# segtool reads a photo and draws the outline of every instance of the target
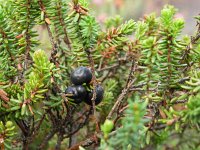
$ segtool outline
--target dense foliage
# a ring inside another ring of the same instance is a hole
[[[108,19],[104,25],[100,25],[90,11],[87,0],[74,0],[70,1],[60,0],[9,0],[0,3],[0,149],[43,149],[48,148],[77,150],[75,149],[95,149],[108,150],[157,149],[178,149],[182,150],[195,149],[200,149],[200,62],[200,16],[195,17],[197,24],[197,28],[194,27],[195,34],[190,37],[181,34],[184,24],[184,19],[175,17],[177,11],[172,5],[167,5],[163,8],[159,17],[153,13],[142,18],[138,21],[130,20],[125,22],[118,16]],[[51,49],[50,53],[46,50],[40,50],[39,34],[36,30],[36,26],[45,27],[48,33]],[[88,75],[81,77],[73,72],[79,67],[84,68]],[[75,94],[78,90],[83,93]]]

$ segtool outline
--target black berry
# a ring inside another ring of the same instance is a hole
[[[101,85],[97,85],[96,88],[95,92],[96,90],[96,94],[95,105],[98,105],[103,99],[104,91],[102,86]],[[92,100],[91,100],[93,96],[93,93],[94,91],[90,92],[89,92],[86,98],[85,100],[84,98],[84,102],[87,103],[87,104],[92,106]]]
[[[84,86],[80,85],[76,85],[78,86],[75,86],[78,94],[77,97],[78,98],[84,99],[87,95],[87,92]]]
[[[66,96],[74,100],[75,101],[73,102],[77,104],[82,102],[83,100],[84,99],[85,99],[87,95],[87,91],[86,91],[85,87],[81,86],[83,85],[80,85],[76,86],[71,86],[67,87],[67,89],[65,91]]]
[[[67,97],[74,99],[76,97],[77,97],[78,94],[76,88],[74,86],[70,86],[66,88],[65,93]]]
[[[81,66],[77,68],[72,72],[71,77],[71,82],[76,85],[82,85],[84,83],[90,83],[92,79],[92,74],[91,70],[86,67]]]

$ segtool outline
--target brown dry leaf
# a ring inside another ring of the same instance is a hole
[[[51,22],[49,18],[45,18],[45,21],[47,24],[51,24]]]
[[[28,104],[28,107],[32,115],[34,115],[34,113],[31,106]]]
[[[19,39],[23,37],[23,34],[20,34],[15,37],[18,39]]]
[[[175,123],[179,118],[180,117],[174,116],[174,118],[170,120],[168,120],[166,124],[170,126],[171,125]]]
[[[5,108],[9,108],[9,105],[4,103],[2,103],[2,106]]]
[[[17,67],[20,72],[23,68],[22,65],[23,64],[17,64]]]
[[[4,144],[4,139],[0,137],[0,149],[3,150],[5,149]]]
[[[4,90],[0,89],[0,97],[3,101],[8,102],[9,102],[9,98],[7,97],[8,95]]]
[[[175,104],[174,106],[173,104],[173,109],[177,111],[181,111],[186,109],[185,104]]]
[[[0,85],[5,85],[7,83],[3,82],[0,82]]]
[[[175,119],[170,119],[172,120],[168,120],[166,124],[169,126],[173,124],[175,121]]]
[[[163,52],[159,50],[158,49],[158,54],[163,55]]]
[[[159,108],[159,112],[162,118],[165,119],[167,118],[166,114],[163,112],[161,108]]]
[[[52,82],[50,83],[54,83],[54,78],[52,76],[50,81]]]

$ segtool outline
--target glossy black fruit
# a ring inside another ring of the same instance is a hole
[[[87,92],[84,86],[80,85],[75,86],[76,89],[78,94],[77,97],[78,98],[85,99],[87,95]]]
[[[74,101],[72,102],[79,104],[77,103],[81,103],[86,97],[87,96],[87,92],[84,86],[80,85],[76,85],[78,86],[71,86],[67,87],[67,89],[65,91],[66,96],[69,98],[74,99]]]
[[[104,90],[102,86],[101,85],[97,85],[96,88],[96,94],[95,105],[97,105],[103,100]],[[93,96],[93,91],[91,92],[89,92],[86,99],[84,100],[85,104],[86,102],[87,104],[92,106],[92,101],[91,100]]]
[[[74,86],[70,86],[66,88],[65,93],[67,97],[74,99],[76,96],[77,98],[78,93],[75,87]]]
[[[92,79],[92,74],[91,70],[86,67],[81,66],[77,68],[72,72],[71,77],[71,82],[76,85],[82,85],[84,83],[90,83]]]

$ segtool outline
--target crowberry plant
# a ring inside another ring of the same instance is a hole
[[[194,27],[194,34],[189,37],[181,34],[185,23],[183,19],[175,18],[177,12],[176,8],[170,5],[164,6],[159,17],[154,13],[145,16],[138,21],[130,20],[124,21],[118,16],[107,20],[104,24],[100,25],[90,10],[87,0],[8,0],[0,2],[0,149],[54,149],[67,149],[71,150],[86,149],[118,150],[147,149],[175,149],[180,150],[199,149],[200,107],[200,16],[195,17],[198,26]],[[39,38],[38,26],[47,31],[50,45],[50,52],[46,48],[42,51]]]

